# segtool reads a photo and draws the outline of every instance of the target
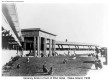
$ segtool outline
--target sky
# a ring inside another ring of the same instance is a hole
[[[66,3],[61,3],[63,4],[57,3],[23,3],[21,4],[16,4],[17,10],[20,26],[21,29],[30,28],[40,28],[44,30],[57,35],[56,40],[59,41],[65,41],[66,39],[70,42],[75,42],[90,43],[95,44],[102,45],[104,41],[103,42],[104,37],[105,33],[104,35],[105,28],[104,30],[105,24],[106,15],[105,7],[103,4],[97,3],[99,4],[91,3],[84,4],[82,3],[70,3],[72,4]]]

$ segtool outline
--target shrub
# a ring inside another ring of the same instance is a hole
[[[15,61],[19,59],[19,56],[15,56],[17,57],[13,57],[12,60],[13,61]]]
[[[10,62],[6,63],[6,66],[12,66],[13,62],[14,61],[8,61]]]

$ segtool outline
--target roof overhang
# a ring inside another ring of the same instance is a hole
[[[29,28],[27,29],[21,29],[21,32],[25,32],[34,31],[40,31],[54,36],[58,36],[56,35],[45,31],[40,28]]]
[[[81,46],[98,46],[100,45],[92,44],[85,43],[73,42],[68,42],[60,41],[56,41],[56,45],[68,45]]]

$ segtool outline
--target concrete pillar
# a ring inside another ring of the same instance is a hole
[[[36,58],[36,36],[34,36],[34,55]]]
[[[52,50],[53,48],[52,52],[54,55],[56,50],[55,45],[55,40],[52,40]]]
[[[90,50],[92,49],[92,46],[89,46]]]
[[[78,50],[80,50],[79,47],[80,46],[77,46]]]
[[[41,42],[41,37],[38,36],[37,39],[37,54],[40,58],[40,54]]]
[[[62,51],[63,49],[63,45],[60,45],[61,49]]]
[[[70,49],[70,45],[68,45],[69,47],[69,51]]]
[[[88,50],[90,50],[90,46],[88,46]]]
[[[70,45],[68,45],[69,49],[68,47],[68,55],[70,55]]]
[[[77,46],[75,44],[75,50],[77,50]]]
[[[44,38],[44,55],[46,56],[47,44],[46,42],[48,41],[46,41],[47,39],[48,38]]]
[[[49,53],[51,57],[52,55],[52,41],[53,40],[49,39]]]
[[[54,41],[54,50],[53,50],[55,54],[56,48],[56,43],[54,39],[53,43]]]
[[[31,52],[31,42],[30,44],[30,54]]]
[[[40,57],[42,50],[41,49],[41,45],[42,41],[40,36],[39,38],[40,42],[39,40],[40,48],[40,52],[39,57]]]

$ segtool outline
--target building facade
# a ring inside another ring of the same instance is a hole
[[[29,50],[30,48],[30,54],[31,54],[36,57],[41,57],[42,53],[45,57],[46,55],[47,57],[46,52],[48,49],[49,51],[48,55],[51,56],[53,55],[51,54],[54,54],[56,49],[55,46],[55,41],[56,35],[42,30],[39,28],[31,28],[29,29],[23,29],[21,30],[22,34],[24,40],[23,45],[24,50]]]

